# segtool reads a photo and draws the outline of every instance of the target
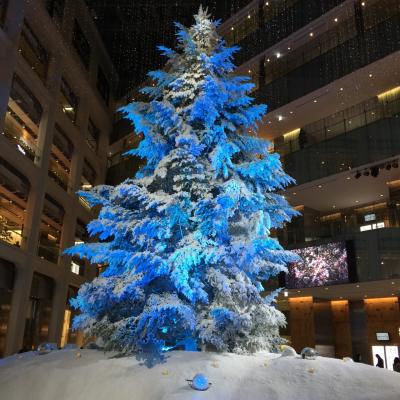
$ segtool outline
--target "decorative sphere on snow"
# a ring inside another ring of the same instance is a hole
[[[44,355],[49,353],[54,350],[57,350],[57,345],[54,343],[43,343],[39,345],[37,349],[37,353],[40,355]]]
[[[293,357],[297,356],[297,353],[293,347],[289,346],[285,346],[283,349],[282,354],[281,352],[281,357]]]
[[[350,357],[343,357],[343,361],[346,362],[354,362],[352,358]]]
[[[203,374],[200,373],[196,374],[190,384],[191,387],[196,390],[203,391],[207,390],[209,388],[210,384],[208,381],[208,378]]]
[[[318,352],[314,349],[310,347],[306,347],[301,351],[301,355],[303,359],[314,360],[318,356]]]

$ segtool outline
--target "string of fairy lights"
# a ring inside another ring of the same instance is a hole
[[[202,3],[216,19],[224,20],[252,1],[250,0],[140,0],[135,1],[129,0],[118,0],[111,2],[107,0],[86,0],[104,40],[115,66],[119,73],[120,81],[119,94],[122,95],[137,86],[145,80],[147,72],[161,67],[165,61],[155,47],[161,44],[171,47],[175,44],[175,29],[173,23],[177,21],[185,25],[192,24],[193,17]]]

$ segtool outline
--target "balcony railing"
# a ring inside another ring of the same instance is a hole
[[[265,50],[284,39],[293,33],[297,31],[333,8],[345,1],[343,0],[300,0],[295,2],[292,6],[286,7],[278,13],[269,18],[268,14],[256,16],[260,26],[257,30],[253,31],[237,44],[242,50],[235,58],[236,64],[239,65],[256,56]],[[266,12],[263,9],[263,14]]]
[[[23,225],[16,223],[11,220],[0,214],[0,240],[13,246],[20,247],[22,242],[23,236],[22,232],[23,230]],[[0,212],[2,211],[0,207]]]
[[[3,135],[17,148],[19,152],[33,161],[37,152],[37,148],[36,143],[37,142],[36,135],[31,129],[24,124],[22,120],[18,117],[16,113],[9,109],[6,114]]]
[[[390,113],[387,106],[379,106],[375,109],[364,112],[350,119],[344,120],[330,127],[325,127],[309,136],[305,144],[298,139],[287,143],[275,149],[283,155],[282,159],[285,171],[296,179],[297,184],[301,184],[332,175],[370,163],[374,163],[396,155],[400,153],[400,98],[391,103]]]
[[[358,35],[313,59],[266,85],[262,85],[254,94],[258,101],[267,103],[270,110],[276,109],[324,86],[348,74],[395,52],[400,49],[400,12],[364,31],[362,35]],[[380,41],[381,37],[385,37],[385,42]]]

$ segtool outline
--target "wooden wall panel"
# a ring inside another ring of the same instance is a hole
[[[305,347],[315,347],[315,331],[314,322],[313,301],[313,297],[300,297],[298,298],[292,298],[289,300],[290,312],[290,323],[291,345],[299,352]]]
[[[352,357],[352,344],[350,324],[349,311],[349,305],[347,299],[342,301],[331,301],[332,318],[333,322],[335,337],[335,356],[338,358],[342,358],[347,356]]]

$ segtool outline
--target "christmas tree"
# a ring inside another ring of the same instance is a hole
[[[283,172],[278,154],[269,154],[269,142],[256,137],[257,125],[267,110],[265,105],[255,105],[249,94],[254,86],[247,77],[234,76],[233,56],[238,47],[227,48],[217,32],[218,22],[213,21],[201,8],[189,30],[177,23],[177,50],[159,47],[168,60],[164,70],[148,73],[154,84],[144,90],[151,101],[131,103],[123,109],[134,124],[135,132],[144,136],[138,148],[128,152],[146,160],[146,164],[136,175],[136,179],[129,179],[116,187],[99,186],[88,192],[79,193],[92,205],[101,207],[98,217],[88,225],[88,231],[98,242],[77,245],[66,252],[106,266],[104,272],[92,282],[82,286],[72,304],[82,312],[74,321],[74,327],[102,339],[106,348],[123,352],[154,351],[159,352],[176,348],[196,349],[204,345],[221,351],[248,352],[271,348],[279,342],[279,327],[285,324],[284,316],[272,305],[276,292],[264,299],[262,282],[286,270],[285,265],[298,257],[284,249],[270,234],[271,229],[279,228],[296,214],[283,197],[276,192],[294,181]]]

